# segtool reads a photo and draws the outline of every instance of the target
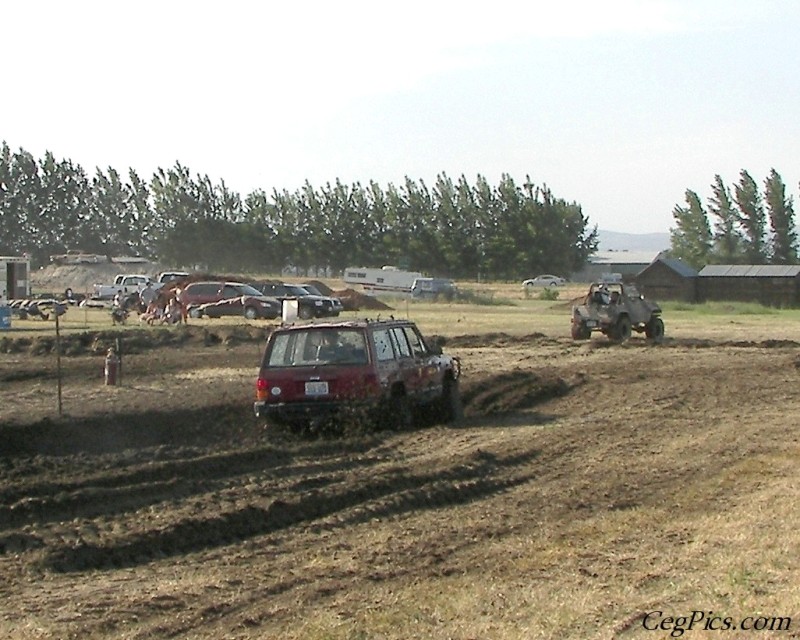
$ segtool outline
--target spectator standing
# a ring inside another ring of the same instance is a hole
[[[140,302],[140,308],[145,311],[155,299],[157,293],[155,289],[153,288],[152,284],[149,280],[145,286],[139,294]]]

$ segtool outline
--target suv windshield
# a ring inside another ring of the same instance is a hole
[[[318,295],[316,296],[326,297],[317,288],[312,285],[308,284],[302,284],[304,285],[299,285],[309,293],[312,295]]]
[[[330,364],[366,364],[368,360],[366,345],[363,331],[356,329],[336,328],[314,328],[306,330],[297,330],[276,334],[268,358],[268,367],[297,367]]]
[[[288,293],[292,294],[292,295],[300,297],[309,295],[309,291],[300,285],[286,284],[285,287]]]

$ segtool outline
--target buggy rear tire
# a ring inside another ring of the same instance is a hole
[[[571,335],[574,340],[588,340],[591,336],[591,331],[584,322],[573,322],[571,328]]]
[[[663,320],[657,316],[651,319],[646,326],[645,331],[647,338],[652,340],[655,344],[660,344],[664,338],[665,330]]]

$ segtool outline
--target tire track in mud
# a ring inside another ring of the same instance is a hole
[[[338,456],[318,459],[319,454],[331,447],[316,447],[311,449],[319,452],[312,455],[268,447],[210,455],[184,460],[140,466],[120,473],[102,474],[71,482],[39,482],[32,485],[9,485],[0,490],[0,531],[34,522],[43,523],[68,519],[115,515],[129,512],[165,501],[184,498],[221,488],[225,481],[258,471],[264,479],[277,478],[283,479],[324,473],[332,471],[344,472],[382,462],[382,458],[365,454],[372,445],[366,442],[349,442]]]
[[[326,519],[328,526],[345,526],[378,517],[396,517],[409,512],[461,504],[485,498],[529,481],[534,477],[531,473],[515,473],[518,467],[529,463],[539,456],[536,450],[509,456],[475,455],[457,464],[429,473],[410,473],[402,468],[384,471],[378,479],[373,472],[346,477],[318,478],[315,488],[297,493],[296,489],[280,492],[288,497],[275,497],[268,506],[259,506],[250,495],[251,502],[212,516],[185,517],[173,524],[128,535],[100,544],[90,543],[80,540],[74,545],[63,543],[50,546],[41,561],[42,567],[58,572],[111,569],[134,566],[160,559],[226,545],[282,530],[300,524]]]

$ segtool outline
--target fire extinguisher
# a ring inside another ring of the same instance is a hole
[[[109,348],[105,360],[104,375],[105,385],[116,385],[119,377],[120,360],[113,347]]]

